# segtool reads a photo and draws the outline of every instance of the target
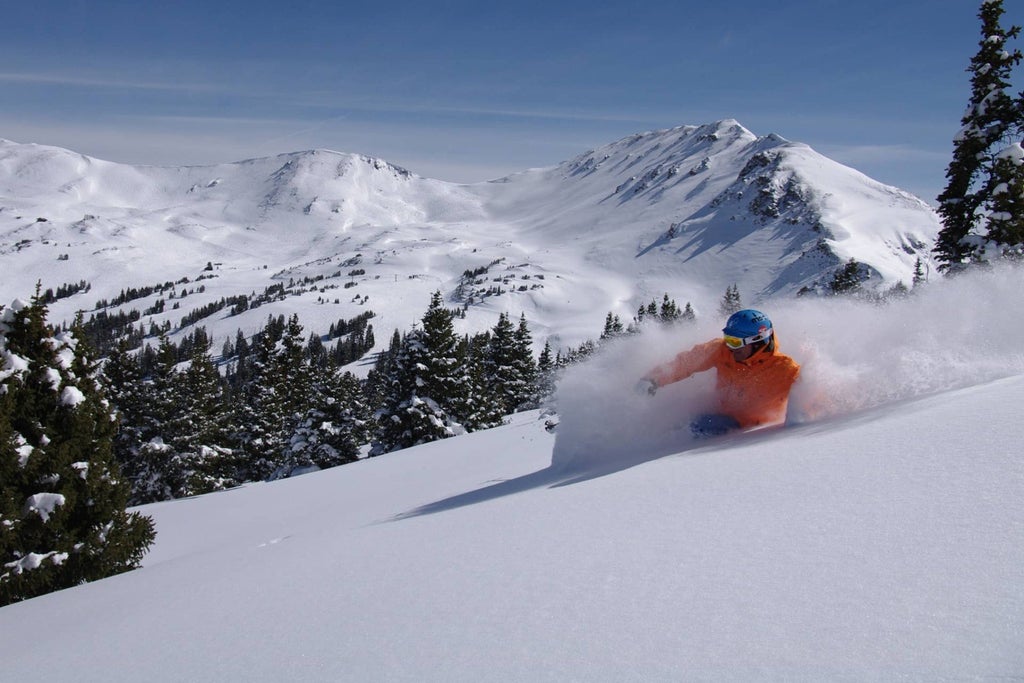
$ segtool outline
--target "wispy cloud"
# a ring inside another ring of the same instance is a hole
[[[457,118],[499,118],[513,120],[547,122],[568,121],[633,124],[638,126],[667,125],[660,122],[672,120],[657,112],[608,109],[556,107],[547,105],[489,106],[455,98],[439,103],[424,99],[379,97],[353,84],[328,90],[306,90],[292,85],[265,82],[249,84],[219,78],[214,81],[181,80],[164,78],[126,77],[103,74],[86,74],[70,72],[0,71],[0,83],[45,86],[60,88],[94,88],[149,91],[202,93],[231,97],[234,101],[225,104],[232,109],[240,108],[247,99],[273,103],[273,109],[284,110],[318,109],[333,112],[333,118],[350,113],[366,115],[430,115]],[[197,116],[179,118],[212,122],[219,117]],[[236,116],[228,115],[223,120],[236,120]],[[268,119],[276,118],[269,112]]]
[[[61,73],[48,73],[26,72],[17,73],[7,72],[0,72],[0,82],[70,87],[86,87],[149,90],[178,91],[200,91],[213,92],[218,90],[220,86],[204,83],[158,80],[142,80],[120,79]]]

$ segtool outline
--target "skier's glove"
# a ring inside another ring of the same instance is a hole
[[[636,385],[634,390],[637,395],[647,395],[654,396],[657,390],[657,385],[651,380],[646,378],[640,380]]]

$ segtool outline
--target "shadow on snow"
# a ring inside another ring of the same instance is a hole
[[[621,453],[612,458],[597,458],[596,462],[572,453],[560,452],[557,440],[552,458],[553,464],[547,468],[433,502],[394,516],[389,521],[397,521],[449,511],[490,501],[535,489],[546,488],[550,489],[573,485],[620,472],[668,456],[693,457],[716,454],[748,445],[781,437],[780,432],[813,427],[809,424],[789,427],[777,426],[702,440],[680,435],[658,447],[632,453]]]

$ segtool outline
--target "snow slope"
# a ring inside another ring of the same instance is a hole
[[[693,444],[670,427],[698,404],[700,391],[684,382],[649,399],[628,394],[634,370],[690,342],[690,331],[632,339],[576,369],[559,388],[560,427],[550,435],[538,413],[520,414],[508,425],[301,477],[146,507],[157,523],[158,539],[141,570],[0,609],[0,677],[10,681],[49,676],[86,681],[353,680],[422,681],[581,680],[986,680],[1024,677],[1024,465],[1019,444],[1019,406],[1024,393],[1024,304],[1019,301],[1020,271],[1009,270],[946,281],[889,308],[840,309],[806,302],[781,310],[780,341],[804,366],[803,388],[830,399],[828,414],[803,424]]]
[[[738,283],[746,304],[791,296],[802,288],[822,284],[849,257],[868,266],[874,286],[910,281],[916,257],[927,263],[939,221],[924,202],[775,135],[758,137],[733,120],[639,134],[610,144],[552,168],[531,170],[489,183],[459,185],[423,178],[375,158],[319,150],[207,167],[158,168],[117,165],[55,148],[0,141],[0,301],[29,297],[40,280],[44,289],[87,280],[93,289],[53,304],[54,318],[70,321],[77,309],[90,313],[99,299],[112,299],[122,290],[190,279],[188,300],[169,301],[165,313],[147,316],[142,324],[169,322],[176,331],[185,314],[223,298],[260,292],[272,285],[319,277],[317,287],[294,287],[286,301],[231,317],[225,310],[199,322],[216,340],[260,329],[269,315],[298,313],[307,330],[324,335],[331,323],[373,309],[379,344],[419,319],[436,289],[454,306],[471,305],[462,332],[492,327],[499,314],[527,315],[539,350],[547,339],[562,348],[596,337],[609,310],[629,321],[639,307],[666,294],[711,316],[727,286]],[[489,269],[461,296],[457,295],[464,271]],[[162,293],[128,303],[123,310],[151,308]]]

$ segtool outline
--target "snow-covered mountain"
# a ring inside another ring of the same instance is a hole
[[[318,150],[207,167],[160,168],[114,164],[55,148],[0,141],[0,301],[29,296],[38,280],[45,289],[86,280],[91,289],[53,304],[53,318],[65,319],[127,289],[189,280],[176,288],[177,306],[146,318],[176,328],[184,314],[225,297],[247,295],[275,284],[293,283],[287,300],[231,318],[224,311],[200,322],[216,337],[257,330],[269,313],[298,312],[307,329],[324,333],[331,322],[373,309],[383,338],[394,328],[405,329],[424,312],[431,291],[439,289],[455,304],[470,304],[465,329],[489,327],[499,313],[526,314],[539,343],[574,344],[596,335],[609,310],[629,320],[639,306],[665,294],[712,314],[726,287],[737,282],[746,304],[787,296],[825,281],[850,257],[866,265],[875,283],[909,282],[916,258],[927,260],[939,224],[933,211],[922,201],[775,135],[758,137],[731,120],[631,136],[551,168],[531,170],[489,183],[458,185],[424,178],[375,158]],[[164,291],[128,305],[144,309],[169,295]]]
[[[830,417],[807,424],[695,443],[672,430],[701,392],[687,381],[642,399],[627,391],[641,369],[710,332],[711,322],[624,339],[571,371],[559,390],[560,427],[551,435],[535,412],[518,414],[511,424],[296,478],[143,507],[156,520],[157,541],[140,570],[0,608],[0,679],[22,681],[46,676],[79,681],[767,681],[1018,680],[1024,673],[1024,471],[1019,434],[1019,408],[1024,389],[1024,304],[1020,270],[998,270],[930,284],[914,295],[884,308],[820,300],[782,302],[777,310],[784,346],[803,366],[801,381],[843,403]]]

